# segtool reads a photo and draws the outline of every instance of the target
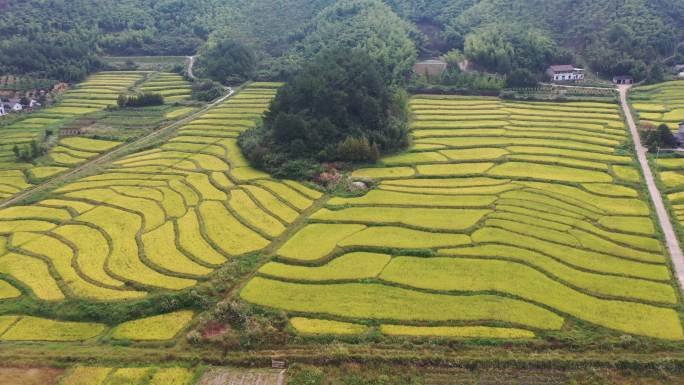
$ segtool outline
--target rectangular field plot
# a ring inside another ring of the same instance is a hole
[[[376,179],[378,187],[360,197],[334,197],[309,217],[309,221],[275,251],[275,259],[262,267],[239,293],[248,302],[289,312],[293,328],[303,334],[365,334],[369,325],[390,336],[496,339],[544,338],[551,333],[589,329],[598,336],[618,336],[625,334],[647,338],[683,340],[684,333],[677,308],[681,306],[661,240],[657,236],[633,157],[622,149],[629,138],[616,104],[587,102],[549,103],[506,101],[487,97],[415,96],[411,102],[415,119],[413,126],[414,146],[405,153],[384,158],[380,167],[357,170],[353,176]],[[673,170],[684,165],[680,160],[662,160],[663,182],[674,189],[671,200],[682,203],[681,215],[684,220],[684,175]]]

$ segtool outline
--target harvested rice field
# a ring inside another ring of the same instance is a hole
[[[378,187],[360,197],[332,197],[290,238],[274,251],[274,255],[243,288],[239,295],[247,302],[290,313],[292,329],[305,335],[363,335],[373,328],[386,336],[497,339],[541,339],[578,330],[598,330],[607,335],[628,335],[675,341],[684,339],[679,310],[681,306],[666,255],[653,223],[647,197],[643,195],[639,171],[630,153],[622,149],[629,138],[617,105],[605,102],[577,102],[555,103],[510,102],[485,97],[415,96],[411,102],[413,113],[413,147],[406,153],[385,158],[381,167],[357,170],[353,176],[376,179]]]
[[[144,84],[138,89],[142,92],[158,93],[165,97],[164,98],[166,103],[172,103],[189,98],[191,94],[191,90],[190,83],[187,81],[180,75],[173,73],[156,73],[146,80]]]

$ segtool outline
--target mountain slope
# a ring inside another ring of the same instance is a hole
[[[96,54],[115,54],[184,55],[194,53],[208,40],[228,37],[238,39],[253,47],[265,67],[260,73],[266,77],[288,72],[283,68],[298,62],[300,52],[313,50],[307,44],[325,44],[336,41],[336,34],[320,40],[326,33],[321,28],[321,20],[332,9],[344,17],[344,3],[331,0],[86,0],[10,0],[3,3],[0,15],[0,45],[0,73],[26,73],[67,80],[78,80],[97,67]],[[380,26],[398,16],[419,26],[428,34],[445,42],[430,49],[441,51],[463,47],[467,36],[483,28],[534,28],[575,53],[582,62],[605,75],[621,72],[641,72],[656,59],[670,56],[678,42],[684,41],[684,3],[680,0],[401,0],[384,0],[391,9],[369,14],[361,21],[353,16],[333,29],[344,39],[357,37],[357,22],[367,25],[372,17]],[[412,39],[420,44],[423,40],[402,22],[391,22],[410,34]],[[394,39],[394,34],[379,33],[378,37]]]

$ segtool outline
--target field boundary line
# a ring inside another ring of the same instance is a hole
[[[619,86],[620,97],[620,101],[629,127],[631,132],[638,160],[644,175],[650,196],[655,208],[660,225],[665,237],[666,243],[679,285],[680,289],[684,289],[684,256],[668,212],[666,208],[661,194],[655,182],[652,170],[650,168],[646,154],[647,150],[642,145],[632,112],[627,99],[628,93],[631,87],[630,85]]]
[[[75,175],[92,166],[104,163],[115,158],[132,147],[143,145],[148,141],[152,140],[188,123],[210,110],[235,94],[236,91],[230,87],[225,87],[227,94],[223,96],[190,115],[180,120],[152,132],[132,142],[124,144],[108,152],[106,152],[90,160],[63,174],[57,176],[33,187],[0,203],[0,210],[30,197],[35,194],[48,189],[60,182],[68,180]]]

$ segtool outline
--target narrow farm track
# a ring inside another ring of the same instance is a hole
[[[192,79],[196,79],[195,78],[193,71],[194,64],[196,60],[196,56],[189,56],[187,57],[188,61],[188,67],[187,72],[188,76]]]
[[[115,159],[131,148],[138,146],[142,146],[165,134],[190,122],[196,118],[232,96],[236,92],[232,88],[226,87],[227,94],[194,113],[182,119],[129,143],[124,144],[109,152],[107,152],[86,162],[66,173],[57,176],[33,187],[5,201],[0,203],[0,209],[11,206],[36,194],[42,192],[59,185],[91,167],[104,164]]]
[[[680,287],[684,288],[684,256],[668,213],[661,194],[656,184],[646,156],[646,149],[642,146],[638,131],[627,98],[631,86],[628,85],[619,87],[620,97],[621,104],[629,126],[634,143],[639,163],[643,172],[651,198],[655,207],[658,220],[665,236],[666,242]]]

